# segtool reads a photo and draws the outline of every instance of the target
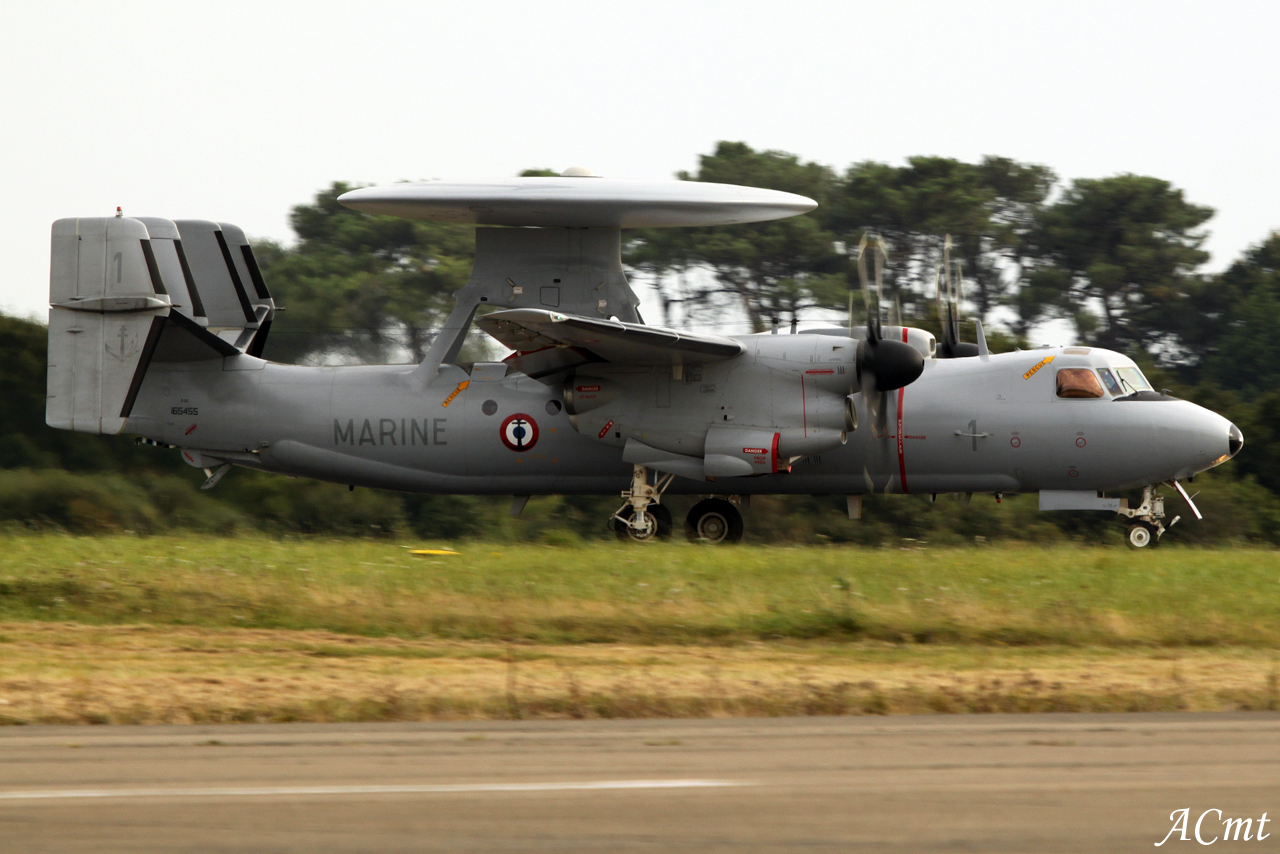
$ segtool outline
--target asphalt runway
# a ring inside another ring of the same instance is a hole
[[[377,852],[1032,852],[1148,852],[1171,829],[1170,812],[1188,807],[1192,822],[1205,810],[1222,809],[1225,817],[1280,818],[1280,714],[1177,714],[966,716],[682,720],[134,727],[15,727],[0,729],[0,852]],[[1244,850],[1280,850],[1280,826],[1275,835]],[[1211,812],[1201,830],[1206,841],[1223,828]],[[1201,847],[1174,837],[1162,850]]]

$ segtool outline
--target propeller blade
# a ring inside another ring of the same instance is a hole
[[[883,329],[882,308],[884,304],[883,283],[883,271],[884,263],[887,259],[887,254],[878,236],[875,240],[875,272],[877,323],[877,334],[883,338]]]
[[[937,279],[940,286],[937,291],[938,310],[942,336],[937,351],[938,358],[955,358],[976,356],[981,353],[978,345],[961,342],[959,329],[963,282],[962,261],[951,259],[952,240],[949,234],[944,239],[943,257]]]
[[[884,266],[887,260],[887,253],[881,240],[873,234],[864,234],[859,244],[857,257],[859,277],[867,309],[867,336],[859,342],[856,354],[857,381],[866,406],[873,433],[877,439],[887,437],[888,393],[913,382],[923,373],[924,361],[919,352],[906,343],[887,339],[883,335],[882,315]],[[875,305],[872,306],[871,278],[868,274],[866,257],[869,252],[874,255]],[[901,306],[895,299],[895,322],[901,325]]]
[[[868,366],[862,369],[864,350],[869,351],[875,346],[865,340],[859,344],[859,385],[867,410],[867,420],[870,426],[874,437],[878,439],[885,437],[885,414],[886,408],[882,393],[877,390],[875,373]],[[869,352],[866,356],[869,362]]]
[[[888,435],[888,404],[887,395],[881,393],[877,395],[877,401],[876,410],[874,414],[872,427],[874,436],[879,439],[885,439]]]
[[[956,344],[960,344],[960,333],[959,329],[963,282],[962,261],[956,259],[953,263],[953,272],[950,315],[952,327],[952,336]]]
[[[941,331],[941,337],[945,347],[948,330],[946,305],[944,297],[944,279],[943,274],[944,264],[938,262],[935,266],[935,299],[937,316]]]
[[[874,246],[874,239],[864,232],[859,244],[857,252],[857,264],[860,283],[863,295],[866,318],[867,338],[873,341],[880,338],[879,318],[879,304],[878,299],[873,312],[871,287],[867,272],[866,257],[866,251],[869,244]]]

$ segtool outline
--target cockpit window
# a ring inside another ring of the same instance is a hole
[[[1122,394],[1121,388],[1115,377],[1112,373],[1110,369],[1104,368],[1099,368],[1098,373],[1101,377],[1106,388],[1113,395],[1118,396]]]
[[[1114,369],[1121,385],[1123,394],[1129,394],[1145,390],[1152,390],[1151,386],[1138,368],[1134,367],[1118,367]]]
[[[1097,377],[1092,370],[1084,368],[1065,368],[1057,371],[1057,396],[1061,398],[1101,398],[1105,395]]]

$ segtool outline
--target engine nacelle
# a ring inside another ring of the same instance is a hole
[[[631,441],[633,452],[652,459],[654,468],[661,468],[662,454],[676,455],[681,474],[701,469],[708,477],[729,477],[788,472],[792,460],[837,449],[856,428],[857,339],[827,335],[759,335],[740,338],[748,351],[731,359],[675,367],[598,364],[583,365],[564,387],[564,403],[576,430],[594,440],[622,449]]]
[[[782,458],[787,459],[818,454],[835,449],[847,441],[846,431],[827,428],[801,428],[789,427],[779,431],[778,453]]]
[[[565,410],[572,417],[598,408],[616,399],[623,389],[617,384],[598,377],[584,377],[579,379],[571,379],[564,387],[563,395]]]
[[[787,461],[779,458],[779,431],[728,427],[712,427],[707,432],[703,457],[705,473],[710,476],[719,477],[739,476],[787,471]]]

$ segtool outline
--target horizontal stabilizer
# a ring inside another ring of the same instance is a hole
[[[730,359],[744,352],[744,346],[736,340],[716,335],[703,335],[650,326],[583,317],[536,309],[515,309],[493,313],[477,319],[477,325],[504,345],[521,353],[552,347],[574,347],[593,354],[603,361],[635,365],[697,364]]]
[[[208,331],[193,320],[175,311],[166,318],[151,360],[156,363],[197,361],[239,355],[241,351],[230,343]]]

